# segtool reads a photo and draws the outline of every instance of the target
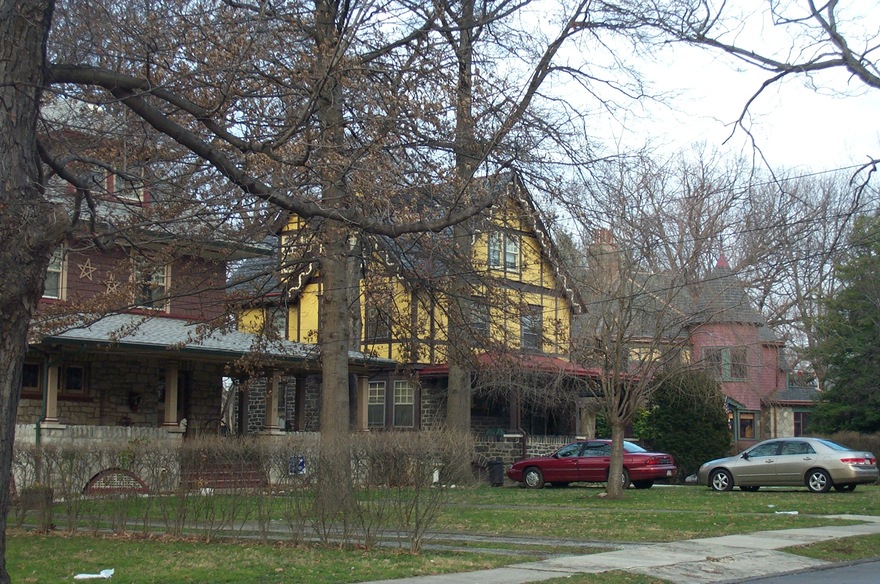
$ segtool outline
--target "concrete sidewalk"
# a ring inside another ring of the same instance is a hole
[[[587,555],[567,556],[482,571],[378,581],[365,584],[514,584],[542,581],[576,574],[605,572],[616,570],[645,574],[683,584],[713,582],[734,582],[753,578],[819,568],[831,565],[826,562],[777,551],[782,548],[859,535],[880,534],[880,517],[870,516],[838,515],[829,517],[864,521],[856,525],[823,527],[758,532],[749,534],[697,539],[668,543],[649,544],[616,551]]]

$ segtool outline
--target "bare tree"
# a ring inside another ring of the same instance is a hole
[[[851,82],[861,85],[863,90],[880,90],[880,71],[877,60],[876,11],[861,2],[834,0],[819,2],[808,0],[781,2],[771,0],[765,3],[715,2],[689,1],[690,9],[671,11],[661,6],[654,13],[654,24],[682,41],[724,52],[744,64],[765,71],[767,78],[744,105],[736,125],[749,134],[748,116],[751,105],[768,89],[789,79],[802,78],[806,84],[844,96],[858,90]],[[846,85],[834,87],[823,74],[837,70],[847,72],[848,78]],[[860,168],[863,184],[872,176],[879,158],[874,154]],[[773,26],[773,34],[751,35],[742,33],[749,28],[759,30],[764,26]],[[763,10],[754,11],[754,4],[765,4]],[[754,144],[759,154],[761,144]]]

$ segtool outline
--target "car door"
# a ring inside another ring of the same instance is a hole
[[[546,482],[571,482],[583,479],[578,479],[579,456],[583,446],[581,443],[574,443],[564,446],[558,450],[542,464],[541,468]]]
[[[776,463],[781,442],[770,442],[761,444],[746,452],[747,456],[742,456],[733,469],[735,484],[742,486],[754,485],[758,486],[774,484],[776,477]]]
[[[784,485],[803,485],[805,473],[815,462],[817,455],[814,448],[807,442],[803,440],[786,440],[782,444],[776,464],[777,483]]]
[[[604,482],[607,478],[608,469],[610,465],[611,446],[610,443],[602,441],[588,441],[584,446],[579,463],[579,474],[582,478],[579,480],[590,482]]]

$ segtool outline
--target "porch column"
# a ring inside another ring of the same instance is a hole
[[[162,427],[169,431],[183,431],[177,419],[178,399],[178,387],[179,367],[177,363],[169,362],[165,368],[165,401],[164,418]]]
[[[596,416],[599,406],[595,403],[596,399],[583,399],[579,400],[578,415],[576,422],[576,435],[590,439],[595,438],[596,428]]]
[[[263,431],[271,433],[279,431],[278,420],[278,404],[279,398],[280,372],[274,371],[269,378],[266,391],[265,404],[266,408]]]
[[[367,376],[363,375],[357,375],[357,381],[356,424],[355,431],[368,431],[368,413],[369,381]]]
[[[521,427],[521,398],[519,394],[514,394],[509,399],[509,432],[518,432]]]
[[[305,431],[306,421],[305,411],[306,407],[306,377],[303,375],[297,375],[295,378],[295,390],[294,413],[294,431],[300,432]]]
[[[55,365],[51,365],[47,367],[46,385],[46,404],[45,417],[41,424],[42,427],[57,427],[60,425],[58,417],[58,406],[57,402],[59,382],[59,366]]]

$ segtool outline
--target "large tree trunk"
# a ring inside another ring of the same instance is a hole
[[[68,223],[45,199],[41,188],[42,176],[37,149],[37,116],[45,62],[45,48],[54,4],[49,0],[3,0],[0,6],[0,107],[0,246],[5,252],[0,258],[0,358],[0,583],[10,583],[5,561],[6,541],[5,537],[16,413],[20,394],[22,367],[27,347],[28,326],[42,292],[44,279],[50,256]]]
[[[608,480],[606,489],[607,497],[611,499],[622,499],[624,494],[622,478],[623,468],[623,455],[624,453],[623,444],[625,433],[625,421],[618,417],[617,419],[610,421],[612,436],[612,447]]]
[[[353,337],[351,330],[350,301],[352,285],[349,278],[350,232],[344,223],[329,219],[323,224],[321,271],[323,282],[323,295],[321,301],[320,341],[322,365],[322,390],[320,424],[323,458],[329,462],[320,476],[316,504],[325,517],[333,517],[351,502],[352,485],[350,459],[347,447],[350,424],[349,375],[349,350]],[[316,38],[316,59],[315,80],[318,84],[316,111],[320,129],[318,140],[315,172],[321,180],[322,198],[344,209],[351,200],[346,174],[349,165],[345,157],[344,117],[343,113],[344,95],[336,68],[340,43],[338,21],[340,15],[338,2],[331,0],[315,0]]]
[[[447,426],[450,430],[467,433],[471,430],[471,359],[471,339],[467,333],[470,320],[470,301],[471,293],[467,281],[460,278],[451,282],[449,293],[448,357]],[[462,4],[461,26],[456,54],[458,65],[456,103],[456,131],[455,140],[457,188],[469,190],[476,164],[475,154],[476,146],[473,113],[473,56],[474,0],[464,0]],[[459,274],[468,274],[473,260],[471,220],[453,226],[453,258]]]

